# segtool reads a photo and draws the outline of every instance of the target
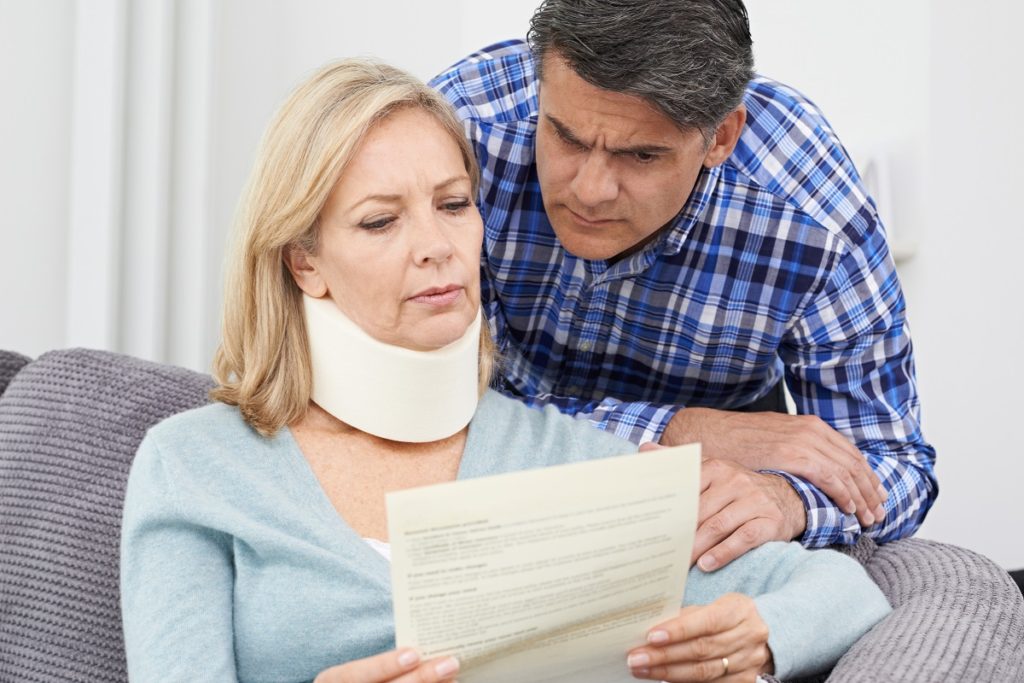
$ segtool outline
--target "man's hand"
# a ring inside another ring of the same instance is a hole
[[[775,469],[800,477],[817,487],[847,514],[856,514],[863,528],[882,520],[885,514],[882,504],[888,495],[862,453],[846,438],[816,416],[797,416],[774,413],[743,413],[703,408],[687,408],[679,411],[668,424],[660,442],[668,446],[700,441],[704,457],[734,461],[752,470]]]
[[[769,541],[790,541],[803,533],[806,525],[806,512],[802,501],[790,484],[780,476],[754,472],[738,464],[724,460],[705,459],[702,464],[698,524],[691,561],[695,561],[702,570],[711,571],[722,567],[746,552]]]

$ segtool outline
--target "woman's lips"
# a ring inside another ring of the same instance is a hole
[[[435,306],[445,306],[455,302],[464,293],[464,288],[456,286],[447,286],[440,288],[431,288],[411,297],[410,300],[414,302]]]

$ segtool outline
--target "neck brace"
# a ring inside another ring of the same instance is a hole
[[[381,438],[405,442],[429,442],[449,437],[467,426],[475,411],[478,401],[480,312],[461,338],[442,348],[431,351],[417,351],[380,342],[369,335],[345,315],[329,297],[318,299],[303,295],[305,318],[312,365],[312,400],[333,416],[351,426]]]

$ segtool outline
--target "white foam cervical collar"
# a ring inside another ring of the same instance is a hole
[[[380,342],[369,335],[345,315],[329,297],[318,299],[303,295],[307,331],[311,355],[313,388],[312,399],[323,409],[348,425],[382,438],[406,442],[429,442],[449,437],[464,428],[473,416],[478,402],[480,312],[461,338],[442,348],[431,351],[417,351]]]

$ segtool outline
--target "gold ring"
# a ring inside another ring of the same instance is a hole
[[[723,673],[721,677],[723,678],[727,676],[729,671],[729,660],[726,656],[722,658],[723,669]]]

